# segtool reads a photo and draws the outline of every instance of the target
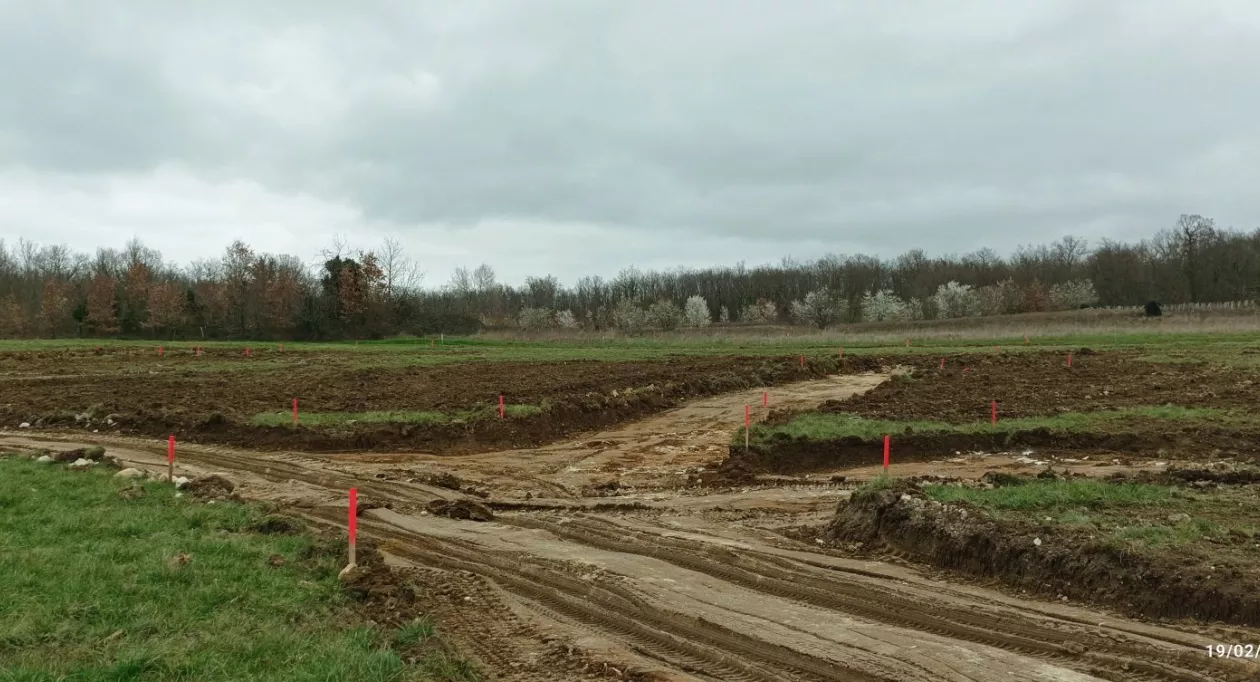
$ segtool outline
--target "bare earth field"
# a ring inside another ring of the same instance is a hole
[[[491,680],[1251,680],[1260,673],[1258,662],[1209,656],[1209,645],[1260,644],[1255,439],[1248,411],[1260,392],[1250,368],[1195,362],[1155,363],[1124,350],[1077,354],[1069,370],[1062,352],[950,354],[944,371],[933,354],[810,358],[802,369],[797,356],[673,356],[656,361],[470,362],[320,369],[341,362],[331,350],[251,372],[172,369],[167,358],[120,358],[94,369],[95,351],[83,348],[1,359],[0,449],[60,451],[98,444],[129,466],[165,471],[167,431],[179,430],[178,474],[224,474],[244,497],[279,502],[294,514],[331,528],[345,527],[345,490],[357,486],[363,499],[360,531],[401,574],[419,579],[426,608]],[[283,411],[296,392],[322,412],[493,410],[499,393],[540,411],[504,420],[480,417],[458,423],[287,427],[250,424],[255,414]],[[882,431],[895,432],[893,479],[882,475]],[[740,432],[747,404],[757,425],[749,451]],[[992,400],[998,400],[1003,421],[989,424]],[[1182,526],[1203,519],[1201,534]],[[16,420],[43,419],[18,430]]]

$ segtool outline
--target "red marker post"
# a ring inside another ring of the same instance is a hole
[[[943,356],[940,362],[940,369],[944,370],[946,360]]]
[[[195,348],[195,356],[200,357],[202,354],[202,350],[200,346],[199,346]]]
[[[745,433],[745,449],[748,450],[750,446],[750,436],[749,438],[751,423],[751,413],[750,406],[746,404],[745,417],[746,424]]]
[[[157,354],[161,357],[162,356],[164,356],[164,350],[163,346],[159,345]]]
[[[998,417],[998,402],[994,399],[991,404],[991,417],[992,425],[995,426],[997,425]]]
[[[244,351],[244,357],[252,357],[251,348],[247,346]]]
[[[885,474],[887,474],[890,466],[890,451],[891,439],[889,434],[886,434],[884,440],[884,450],[883,467]]]
[[[168,443],[168,480],[173,483],[174,479],[173,471],[175,456],[176,440],[173,434],[169,436]]]
[[[800,367],[803,368],[805,367],[805,357],[802,355],[799,360]]]
[[[299,403],[298,398],[294,397],[292,400],[292,414],[293,424],[296,426],[299,422]]]
[[[1067,356],[1067,365],[1069,368],[1073,366],[1073,355],[1070,351]]]
[[[358,499],[357,488],[351,488],[349,491],[349,511],[348,522],[349,544],[349,565],[352,566],[356,565],[357,514],[357,503]]]
[[[499,413],[500,419],[505,419],[505,402],[504,395],[500,393],[499,400]]]
[[[768,391],[764,391],[763,394],[763,407],[768,407]]]

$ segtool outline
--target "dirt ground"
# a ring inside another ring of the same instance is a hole
[[[1090,412],[1170,403],[1191,408],[1250,409],[1260,401],[1260,382],[1253,370],[1200,362],[1153,362],[1142,360],[1137,352],[1094,352],[1082,348],[1073,353],[1072,366],[1068,366],[1066,353],[1035,351],[946,356],[944,369],[939,368],[940,357],[906,356],[897,363],[912,369],[911,379],[889,382],[862,399],[827,401],[819,411],[844,412],[864,417],[902,420],[925,420],[958,423],[988,420],[992,401],[997,400],[1001,418],[1049,416],[1064,412]]]
[[[888,556],[876,559],[807,539],[794,539],[793,527],[826,525],[857,482],[878,474],[878,467],[759,478],[740,485],[707,486],[705,476],[723,461],[748,404],[759,421],[772,409],[801,409],[885,390],[887,375],[870,373],[819,377],[769,388],[769,408],[761,407],[762,388],[751,387],[702,398],[629,422],[547,445],[455,456],[408,452],[334,453],[247,450],[212,444],[180,445],[177,468],[182,475],[223,474],[248,498],[277,501],[314,523],[344,528],[346,489],[356,486],[371,509],[361,513],[360,528],[392,565],[421,575],[422,599],[447,633],[485,667],[491,679],[531,681],[600,680],[782,681],[793,680],[1027,680],[1031,681],[1138,680],[1255,680],[1260,665],[1207,656],[1207,645],[1260,642],[1258,629],[1180,620],[1157,622],[1128,618],[1074,599],[1049,601],[959,579]],[[165,441],[117,435],[23,430],[0,434],[0,447],[70,449],[96,442],[129,465],[159,471],[165,468]],[[993,468],[1034,473],[1045,465],[1014,452],[954,455],[904,466],[896,473],[975,477]],[[1093,476],[1162,468],[1157,460],[1125,462],[1064,462],[1060,465]],[[428,513],[437,500],[479,505],[492,512],[491,520],[457,519]]]
[[[458,350],[441,357],[443,364],[399,365],[399,354],[377,354],[374,361],[396,363],[389,366],[346,366],[346,353],[309,351],[282,353],[261,347],[251,359],[219,347],[193,358],[187,348],[159,357],[154,350],[110,346],[98,353],[93,349],[0,352],[0,428],[15,428],[24,422],[41,429],[53,428],[160,437],[173,433],[191,440],[266,449],[294,448],[306,451],[398,450],[461,453],[538,445],[575,433],[646,416],[696,397],[878,367],[878,360],[828,357],[812,358],[801,365],[799,357],[669,356],[652,361],[458,362]],[[376,411],[453,413],[480,408],[482,417],[449,424],[360,424],[352,426],[253,426],[249,420],[261,413],[288,414],[296,397],[302,413],[351,413]],[[508,404],[540,407],[540,414],[496,419],[500,394]]]

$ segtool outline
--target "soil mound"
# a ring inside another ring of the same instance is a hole
[[[1260,625],[1260,582],[1230,566],[1188,566],[1184,556],[1140,553],[1097,541],[1082,531],[995,519],[983,510],[963,504],[944,504],[928,499],[916,485],[900,482],[883,490],[860,490],[840,506],[821,538],[836,544],[861,543],[862,549],[886,550],[931,565],[986,579],[994,579],[1015,587],[1052,597],[1062,596],[1109,605],[1130,613],[1155,618],[1189,618],[1251,626]]]

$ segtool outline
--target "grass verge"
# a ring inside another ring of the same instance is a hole
[[[249,530],[266,515],[256,507],[232,503],[200,504],[178,497],[170,485],[137,484],[127,496],[119,493],[134,484],[113,480],[107,471],[75,472],[21,458],[0,456],[0,614],[0,681],[211,680],[473,680],[469,667],[437,651],[412,664],[395,647],[435,637],[433,625],[425,620],[390,633],[362,625],[336,580],[341,558],[305,534],[262,534]]]

